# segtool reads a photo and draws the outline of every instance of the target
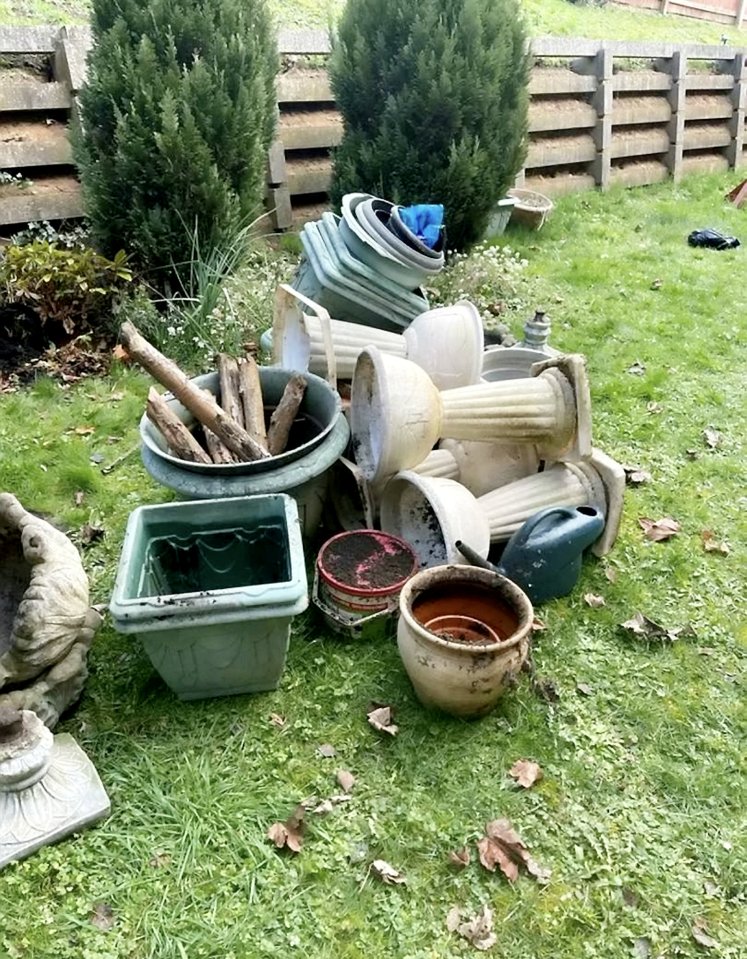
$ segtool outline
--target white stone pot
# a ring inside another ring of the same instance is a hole
[[[534,445],[514,443],[486,443],[477,441],[446,439],[440,441],[438,453],[449,453],[457,472],[456,478],[476,496],[481,496],[486,493],[516,480],[536,473],[539,468],[540,458]]]
[[[477,500],[463,485],[451,479],[423,476],[413,471],[403,471],[390,480],[382,493],[380,507],[380,523],[382,530],[397,536],[409,543],[414,549],[421,568],[437,566],[449,563],[459,564],[468,562],[455,546],[457,541],[467,542],[483,558],[487,557],[490,546],[490,531],[487,519]]]
[[[398,626],[398,647],[402,661],[419,699],[425,706],[438,708],[455,716],[476,718],[486,714],[496,705],[510,678],[517,675],[528,653],[533,617],[532,604],[524,592],[508,579],[489,570],[468,566],[442,566],[417,573],[405,586],[400,595],[400,618]]]
[[[577,355],[560,356],[532,367],[532,377],[504,382],[484,383],[439,392],[426,373],[410,361],[385,355],[374,346],[360,352],[353,378],[351,416],[356,458],[366,479],[379,479],[421,463],[439,438],[508,442],[535,445],[542,459],[581,459],[591,454],[591,407],[584,358]]]

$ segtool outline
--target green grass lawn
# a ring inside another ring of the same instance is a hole
[[[589,357],[597,445],[623,462],[638,462],[653,474],[651,483],[628,491],[620,540],[606,561],[588,560],[576,592],[539,610],[547,629],[534,635],[535,678],[553,681],[560,699],[547,703],[525,675],[490,717],[470,724],[427,712],[416,701],[393,644],[346,645],[332,639],[308,616],[298,622],[281,688],[275,693],[185,704],[170,695],[138,645],[104,626],[90,654],[91,672],[81,705],[58,729],[73,733],[94,760],[113,802],[109,821],[0,872],[0,955],[12,959],[240,959],[297,956],[307,959],[448,959],[475,953],[444,924],[451,906],[494,909],[498,942],[491,955],[532,959],[744,957],[747,874],[745,766],[745,440],[745,252],[693,251],[684,240],[692,228],[712,224],[747,238],[747,216],[722,202],[733,174],[622,192],[563,198],[541,234],[509,232],[504,239],[529,259],[524,312],[542,304],[553,315],[555,346]],[[83,553],[96,602],[108,601],[127,515],[134,506],[167,498],[133,457],[107,476],[89,457],[101,452],[104,466],[134,446],[148,379],[120,367],[107,378],[86,380],[66,390],[48,380],[0,400],[0,488],[15,491],[27,507],[51,513],[75,533],[86,521],[105,525],[106,537]],[[473,862],[460,873],[449,867],[448,852],[476,840],[488,819],[507,816],[552,877],[544,888],[525,876],[512,885]],[[311,820],[304,849],[296,858],[280,853],[265,838],[268,827],[309,795],[330,796],[340,767],[356,775],[352,801]],[[640,643],[618,629],[637,610],[668,627],[691,625],[696,635],[669,643]],[[394,705],[400,734],[385,739],[365,722],[371,700]],[[520,757],[539,761],[545,778],[529,792],[514,788],[507,771]],[[678,519],[682,532],[665,544],[645,541],[638,517]],[[406,886],[383,886],[369,871],[377,857],[390,862],[407,876]],[[703,921],[718,946],[706,951],[692,937],[693,924]],[[704,552],[704,529],[730,545],[730,555]],[[607,605],[593,610],[582,599],[587,591],[604,596]],[[711,426],[722,440],[711,450],[701,435]],[[338,754],[329,760],[316,752],[321,743],[332,743]],[[107,929],[90,922],[97,907]]]
[[[651,40],[700,43],[719,43],[725,34],[734,45],[747,45],[747,33],[722,24],[697,19],[667,15],[610,3],[601,6],[573,3],[568,0],[521,0],[530,31],[534,35],[569,36],[618,40]],[[82,23],[87,21],[89,3],[85,0],[0,0],[0,24]],[[278,23],[285,26],[327,28],[336,18],[344,6],[344,0],[267,0]]]

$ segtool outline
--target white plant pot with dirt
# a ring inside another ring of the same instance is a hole
[[[468,566],[448,565],[422,571],[409,580],[400,594],[400,617],[398,625],[398,647],[402,661],[418,697],[423,704],[462,718],[478,718],[493,709],[511,679],[518,674],[528,654],[533,618],[532,604],[524,592],[507,578],[489,570]]]
[[[468,562],[455,546],[457,541],[467,542],[482,558],[487,557],[490,546],[490,528],[484,512],[476,498],[461,484],[451,479],[423,476],[413,471],[402,471],[388,482],[381,497],[380,512],[380,523],[382,530],[397,536],[410,544],[414,550],[421,568],[450,564],[460,564]]]

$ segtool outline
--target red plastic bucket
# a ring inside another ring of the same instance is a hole
[[[333,630],[355,637],[385,632],[392,614],[397,610],[400,590],[419,567],[413,548],[401,538],[376,530],[364,529],[340,533],[325,542],[317,556],[313,600]]]

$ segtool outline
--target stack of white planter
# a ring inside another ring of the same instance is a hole
[[[338,486],[360,492],[360,511],[350,511],[347,493],[346,525],[372,526],[378,518],[382,529],[411,542],[423,566],[466,562],[454,544],[461,540],[485,558],[492,543],[506,542],[533,513],[554,506],[593,507],[605,517],[605,528],[592,550],[603,556],[613,545],[619,527],[625,479],[621,466],[592,445],[591,406],[585,361],[581,355],[545,355],[537,350],[496,349],[484,352],[481,320],[475,307],[466,301],[420,314],[402,336],[334,320],[312,301],[299,302],[286,287],[272,333],[275,359],[282,366],[345,379],[352,377],[350,415],[352,430],[352,458],[338,467]],[[507,380],[500,377],[502,355],[505,361]],[[491,382],[483,378],[483,367],[490,371]]]

